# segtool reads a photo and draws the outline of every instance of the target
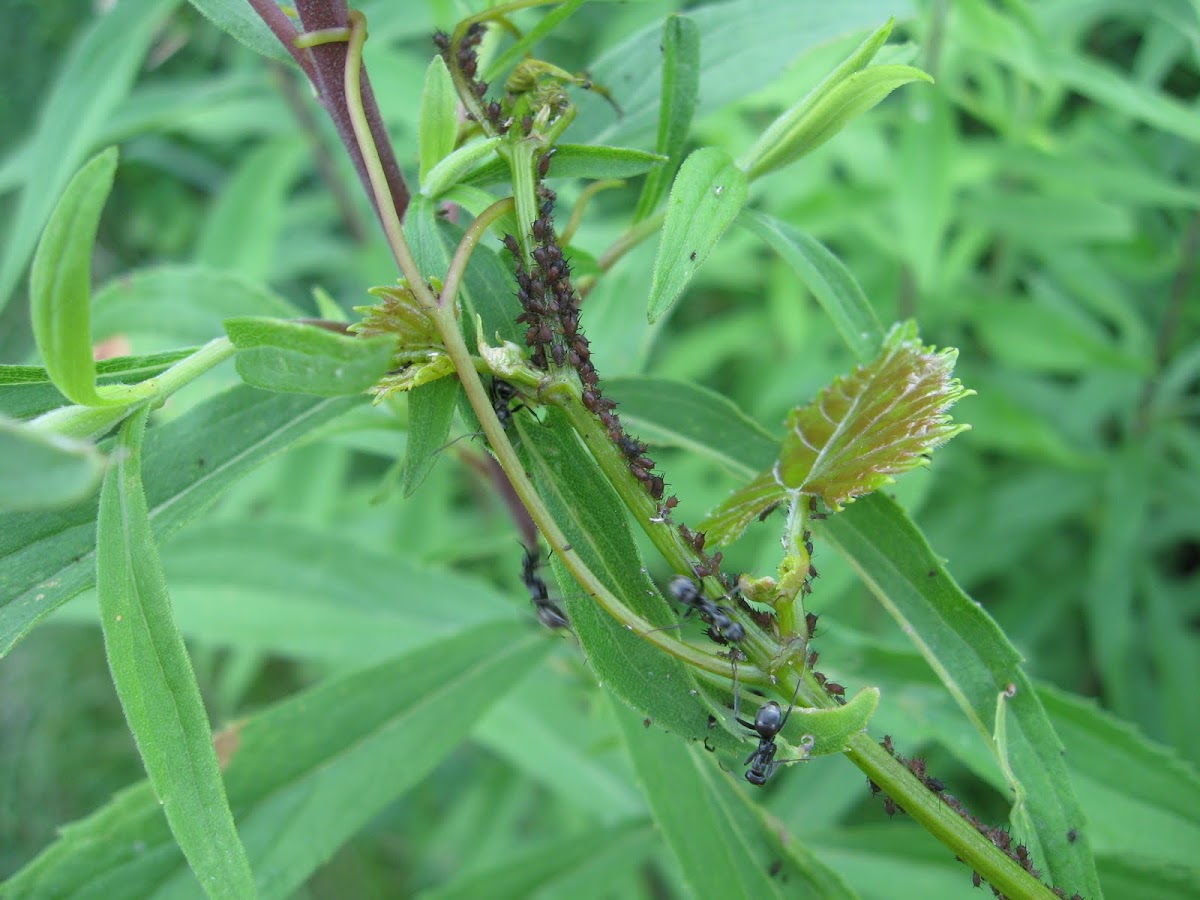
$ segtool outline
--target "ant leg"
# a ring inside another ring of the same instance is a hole
[[[796,687],[790,702],[789,706],[780,723],[779,729],[781,732],[786,723],[794,707],[795,701],[798,696],[801,684],[802,684],[802,679],[798,677]]]

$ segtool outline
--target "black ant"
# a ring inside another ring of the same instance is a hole
[[[745,635],[743,627],[733,619],[728,609],[715,603],[704,596],[695,581],[680,574],[672,580],[668,590],[677,601],[687,607],[685,617],[694,611],[699,613],[702,619],[710,626],[707,633],[715,641],[720,644],[735,643],[741,641]]]
[[[536,615],[540,622],[547,627],[553,629],[567,627],[569,623],[565,614],[554,601],[550,599],[546,583],[537,573],[540,566],[540,551],[526,546],[523,561],[522,580],[530,592]]]
[[[808,760],[808,756],[782,760],[774,759],[777,752],[776,738],[785,726],[794,707],[801,683],[799,679],[788,709],[784,712],[776,701],[770,700],[759,707],[753,722],[742,719],[739,714],[739,693],[734,668],[734,715],[737,722],[758,735],[759,745],[747,758],[744,763],[749,767],[745,774],[746,780],[757,786],[763,786],[780,765]],[[811,745],[811,737],[808,744],[802,742],[801,747],[807,750]]]
[[[524,407],[518,406],[516,410],[510,408],[511,402],[520,395],[517,389],[509,383],[493,376],[489,390],[489,398],[492,403],[494,411],[501,425],[503,430],[507,431],[512,421],[512,417],[515,412]]]

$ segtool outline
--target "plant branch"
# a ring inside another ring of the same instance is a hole
[[[373,193],[366,169],[366,163],[350,122],[350,109],[345,90],[347,43],[339,40],[325,42],[298,52],[308,55],[310,67],[306,68],[320,101],[330,116],[368,194]],[[402,219],[411,197],[398,164],[366,73],[362,72],[360,84],[360,103],[382,166],[392,205]],[[297,0],[296,6],[305,32],[330,32],[348,27],[350,19],[345,0]],[[295,50],[295,34],[289,44],[289,52]]]
[[[311,57],[304,51],[296,46],[295,41],[297,33],[291,21],[274,0],[249,0],[250,5],[305,73],[311,81],[315,81],[316,74]]]
[[[467,229],[461,240],[449,265],[438,305],[458,312],[457,295],[459,285],[470,257],[479,241],[494,222],[513,209],[513,198],[500,199],[480,213]]]
[[[1002,895],[1014,900],[1054,900],[1053,892],[1011,859],[974,826],[955,811],[940,796],[929,789],[904,765],[871,739],[865,732],[852,737],[846,754],[882,791],[927,831],[952,850]]]
[[[624,626],[674,656],[696,668],[723,675],[729,670],[727,660],[674,640],[634,613],[594,575],[568,541],[535,490],[497,417],[464,340],[455,311],[438,305],[422,276],[403,235],[397,210],[392,206],[385,175],[374,148],[372,135],[362,105],[358,78],[362,48],[366,37],[365,18],[356,10],[349,15],[350,35],[347,45],[344,79],[351,127],[361,146],[372,195],[395,259],[416,299],[429,311],[440,332],[448,355],[456,368],[465,393],[500,464],[521,501],[556,554],[583,589]],[[763,673],[753,670],[746,671],[747,679],[761,678]]]

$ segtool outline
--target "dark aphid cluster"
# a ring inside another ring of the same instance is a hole
[[[711,639],[720,644],[736,643],[744,639],[745,633],[741,625],[732,619],[730,610],[715,603],[703,595],[698,584],[687,576],[679,575],[672,580],[668,588],[675,600],[687,608],[685,618],[695,612],[708,624],[707,634]]]
[[[476,79],[478,68],[477,49],[483,38],[485,31],[483,23],[473,23],[468,29],[460,43],[454,48],[451,37],[441,30],[434,33],[433,40],[447,66],[458,69],[470,83],[471,91],[480,102],[487,120],[499,133],[506,133],[509,123],[505,121],[500,103],[495,101],[488,103],[484,102],[489,86],[487,82]]]
[[[884,750],[902,764],[949,808],[970,824],[983,836],[1036,879],[1040,879],[1040,870],[1034,866],[1027,847],[1019,843],[1014,844],[1011,833],[1003,827],[988,825],[968,810],[962,801],[947,791],[943,781],[928,774],[926,760],[920,757],[907,758],[896,751],[890,735],[885,735],[881,743]],[[889,816],[903,810],[891,798],[884,795],[884,807]],[[1062,887],[1053,887],[1052,892],[1058,897],[1068,900],[1068,896]],[[873,796],[880,794],[881,788],[871,780],[867,781]],[[979,887],[983,881],[978,872],[972,872],[973,885]],[[1069,900],[1083,900],[1079,893],[1070,896]],[[998,897],[1002,894],[992,886],[993,893]]]
[[[812,561],[814,549],[812,538],[812,532],[806,528],[803,534],[803,540],[805,549],[809,559],[809,564],[807,573],[801,585],[801,596],[809,596],[813,591],[812,584],[813,580],[819,577],[819,573]]]
[[[504,236],[504,244],[516,261],[516,278],[522,311],[517,320],[526,326],[526,343],[531,349],[530,361],[535,367],[546,369],[551,361],[557,366],[569,366],[577,372],[582,387],[581,398],[585,407],[600,419],[609,437],[621,450],[633,474],[655,501],[662,501],[665,485],[662,477],[654,473],[655,461],[646,455],[646,446],[625,432],[616,411],[616,403],[603,395],[598,374],[591,359],[589,342],[580,327],[580,298],[571,281],[570,265],[558,243],[553,224],[553,209],[558,195],[541,181],[548,175],[554,151],[553,147],[539,158],[537,167],[539,214],[530,227],[534,244],[528,269],[518,240],[511,235]],[[660,506],[660,516],[667,515],[675,503]],[[531,128],[533,124],[522,121],[522,128]]]
[[[695,568],[695,572],[698,577],[721,577],[720,566],[724,555],[719,551],[711,556],[705,555],[704,548],[706,536],[704,532],[692,532],[686,524],[680,524],[677,529],[684,541],[691,545],[701,562]]]
[[[536,615],[540,622],[549,628],[554,629],[568,627],[569,623],[565,614],[555,601],[550,598],[546,583],[538,573],[541,561],[540,551],[535,548],[525,547],[522,571],[522,580],[530,592]]]
[[[779,766],[796,762],[806,761],[807,757],[782,760],[775,759],[778,748],[775,740],[785,726],[795,704],[801,683],[799,680],[787,711],[783,711],[779,703],[772,700],[759,707],[753,723],[741,718],[739,712],[739,693],[736,682],[734,686],[734,714],[736,721],[756,734],[760,740],[758,746],[744,761],[748,768],[745,774],[746,780],[757,786],[763,786]]]

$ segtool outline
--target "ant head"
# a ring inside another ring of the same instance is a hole
[[[728,625],[726,625],[721,629],[723,637],[732,642],[739,642],[746,636],[743,628],[739,623],[731,621]]]

